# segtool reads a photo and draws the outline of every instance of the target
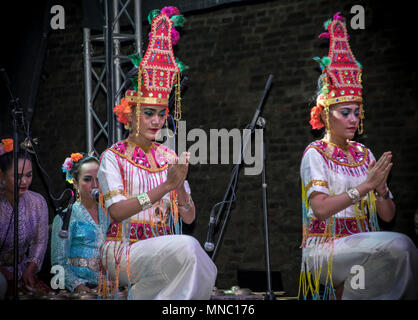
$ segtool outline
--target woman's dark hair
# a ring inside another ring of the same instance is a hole
[[[3,173],[7,171],[12,167],[13,163],[13,152],[8,152],[0,156],[0,169]],[[31,163],[32,161],[30,153],[24,150],[20,149],[18,153],[18,160],[20,159],[24,159],[29,160]]]
[[[74,163],[72,168],[70,171],[70,173],[73,178],[76,182],[78,182],[79,172],[80,174],[81,167],[83,164],[91,162],[95,162],[98,164],[99,164],[99,160],[95,157],[94,156],[90,156],[84,153],[80,153],[83,155],[83,158],[78,161],[79,162]]]

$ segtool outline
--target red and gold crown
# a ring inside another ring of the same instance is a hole
[[[185,20],[176,7],[165,7],[161,11],[157,9],[152,11],[148,16],[151,26],[151,31],[149,35],[149,43],[146,51],[142,59],[137,55],[131,55],[132,61],[138,68],[138,75],[135,79],[131,79],[134,83],[134,90],[127,90],[119,105],[114,108],[119,121],[127,125],[129,121],[126,115],[130,113],[132,106],[163,106],[168,108],[170,94],[174,86],[179,83],[180,73],[185,67],[180,61],[176,60],[173,51],[173,47],[177,42],[180,37],[174,26],[182,26]],[[178,121],[181,113],[179,103],[180,99],[176,97],[175,116]],[[176,96],[181,93],[176,91]]]
[[[317,97],[317,105],[312,108],[310,124],[315,129],[319,129],[324,126],[319,115],[323,109],[329,110],[330,105],[346,102],[355,102],[359,103],[361,108],[360,115],[362,120],[364,117],[362,103],[362,83],[361,85],[362,69],[361,64],[356,60],[351,50],[349,43],[349,37],[344,19],[338,12],[330,19],[325,22],[324,26],[327,31],[319,35],[319,38],[325,38],[329,39],[329,50],[328,55],[322,58],[316,57],[312,58],[319,63],[322,70],[321,81],[321,90]],[[359,132],[362,133],[362,121],[361,128]]]
[[[151,27],[151,34],[149,44],[145,54],[139,65],[139,71],[142,82],[139,92],[141,105],[147,105],[168,106],[169,96],[180,71],[174,56],[171,37],[172,29],[172,20],[163,12],[152,20]],[[130,103],[137,104],[137,92],[133,90],[127,91],[125,99]]]
[[[349,43],[349,37],[343,17],[338,12],[334,15],[332,20],[328,20],[325,24],[327,31],[319,36],[321,38],[329,38],[329,51],[328,56],[321,59],[315,57],[314,59],[318,61],[323,69],[322,86],[321,93],[318,95],[317,102],[324,106],[345,102],[357,102],[362,103],[361,65],[356,60],[351,50]]]

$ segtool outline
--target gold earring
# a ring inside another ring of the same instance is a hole
[[[76,202],[80,202],[81,201],[80,196],[79,189],[77,188],[75,188]]]

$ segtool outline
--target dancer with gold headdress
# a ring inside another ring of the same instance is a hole
[[[105,297],[116,296],[118,286],[128,286],[128,299],[209,299],[216,279],[217,268],[195,238],[181,234],[182,223],[192,223],[195,218],[195,208],[187,180],[189,153],[184,153],[179,157],[170,149],[154,142],[158,130],[162,128],[168,115],[168,103],[171,90],[176,87],[176,102],[174,114],[177,121],[180,117],[179,76],[180,70],[173,53],[172,46],[178,39],[178,33],[173,27],[183,23],[184,19],[175,7],[166,7],[161,10],[153,10],[149,16],[151,26],[150,41],[143,59],[138,64],[137,90],[128,90],[121,102],[114,110],[120,122],[130,129],[129,138],[116,143],[102,154],[98,177],[104,206],[113,220],[107,232],[107,238],[102,250],[102,261],[104,268],[101,273],[100,292]],[[112,283],[107,287],[108,279]]]
[[[313,58],[320,63],[322,71],[319,82],[320,90],[317,97],[317,105],[312,108],[310,123],[313,129],[325,128],[325,138],[313,142],[305,149],[301,163],[303,222],[302,264],[299,288],[299,298],[306,298],[310,296],[315,299],[418,299],[418,251],[412,241],[406,236],[400,233],[379,231],[378,216],[384,221],[389,222],[395,217],[395,206],[392,195],[388,188],[387,179],[392,167],[392,155],[390,151],[385,152],[377,162],[372,152],[365,146],[352,140],[356,131],[362,134],[364,116],[361,79],[362,67],[356,60],[350,48],[344,18],[338,13],[324,24],[327,31],[319,37],[329,39],[329,54],[323,58]],[[324,293],[320,295],[320,284],[324,285]]]

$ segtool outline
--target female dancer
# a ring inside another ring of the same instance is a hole
[[[189,154],[184,152],[178,159],[173,151],[154,142],[157,133],[163,126],[168,114],[168,98],[174,84],[179,78],[179,69],[172,51],[173,35],[176,34],[172,24],[183,20],[175,7],[167,7],[160,10],[155,10],[150,14],[151,26],[150,42],[144,57],[138,67],[138,91],[129,90],[115,110],[119,121],[130,127],[131,131],[127,139],[116,143],[102,154],[98,177],[105,207],[113,220],[107,234],[107,240],[103,247],[102,261],[104,268],[101,292],[105,295],[109,293],[115,294],[119,285],[128,286],[129,299],[209,299],[214,285],[217,271],[216,267],[195,238],[181,234],[182,222],[189,224],[195,219],[195,208],[186,178],[188,170]],[[108,279],[112,281],[111,288],[105,287]],[[180,114],[177,104],[175,114]]]
[[[362,144],[352,141],[356,131],[363,132],[363,114],[361,76],[361,67],[354,57],[348,43],[348,36],[343,18],[337,13],[332,20],[327,21],[325,25],[328,30],[319,37],[330,39],[329,56],[321,59],[317,58],[323,70],[319,83],[320,91],[317,97],[317,105],[312,109],[310,123],[315,130],[325,127],[326,134],[323,139],[310,143],[304,152],[300,170],[302,182],[303,220],[303,251],[299,295],[306,299],[310,291],[314,299],[319,298],[320,284],[324,285],[323,298],[352,299],[416,299],[418,295],[418,255],[416,247],[408,237],[402,234],[393,232],[379,232],[377,215],[385,222],[391,221],[395,215],[395,206],[392,195],[388,188],[387,179],[392,167],[392,155],[390,151],[385,152],[377,162],[371,151]]]
[[[61,265],[64,270],[65,288],[70,291],[82,292],[83,291],[89,292],[93,288],[97,287],[100,268],[100,249],[105,240],[106,232],[110,222],[92,195],[92,190],[98,188],[97,173],[99,166],[99,160],[92,156],[84,155],[80,153],[74,153],[65,160],[62,168],[66,175],[66,180],[70,183],[74,185],[78,199],[72,207],[71,212],[64,211],[64,216],[70,213],[70,218],[68,228],[68,238],[61,238],[59,235],[63,225],[63,218],[58,214],[53,221],[51,240],[51,265]]]

